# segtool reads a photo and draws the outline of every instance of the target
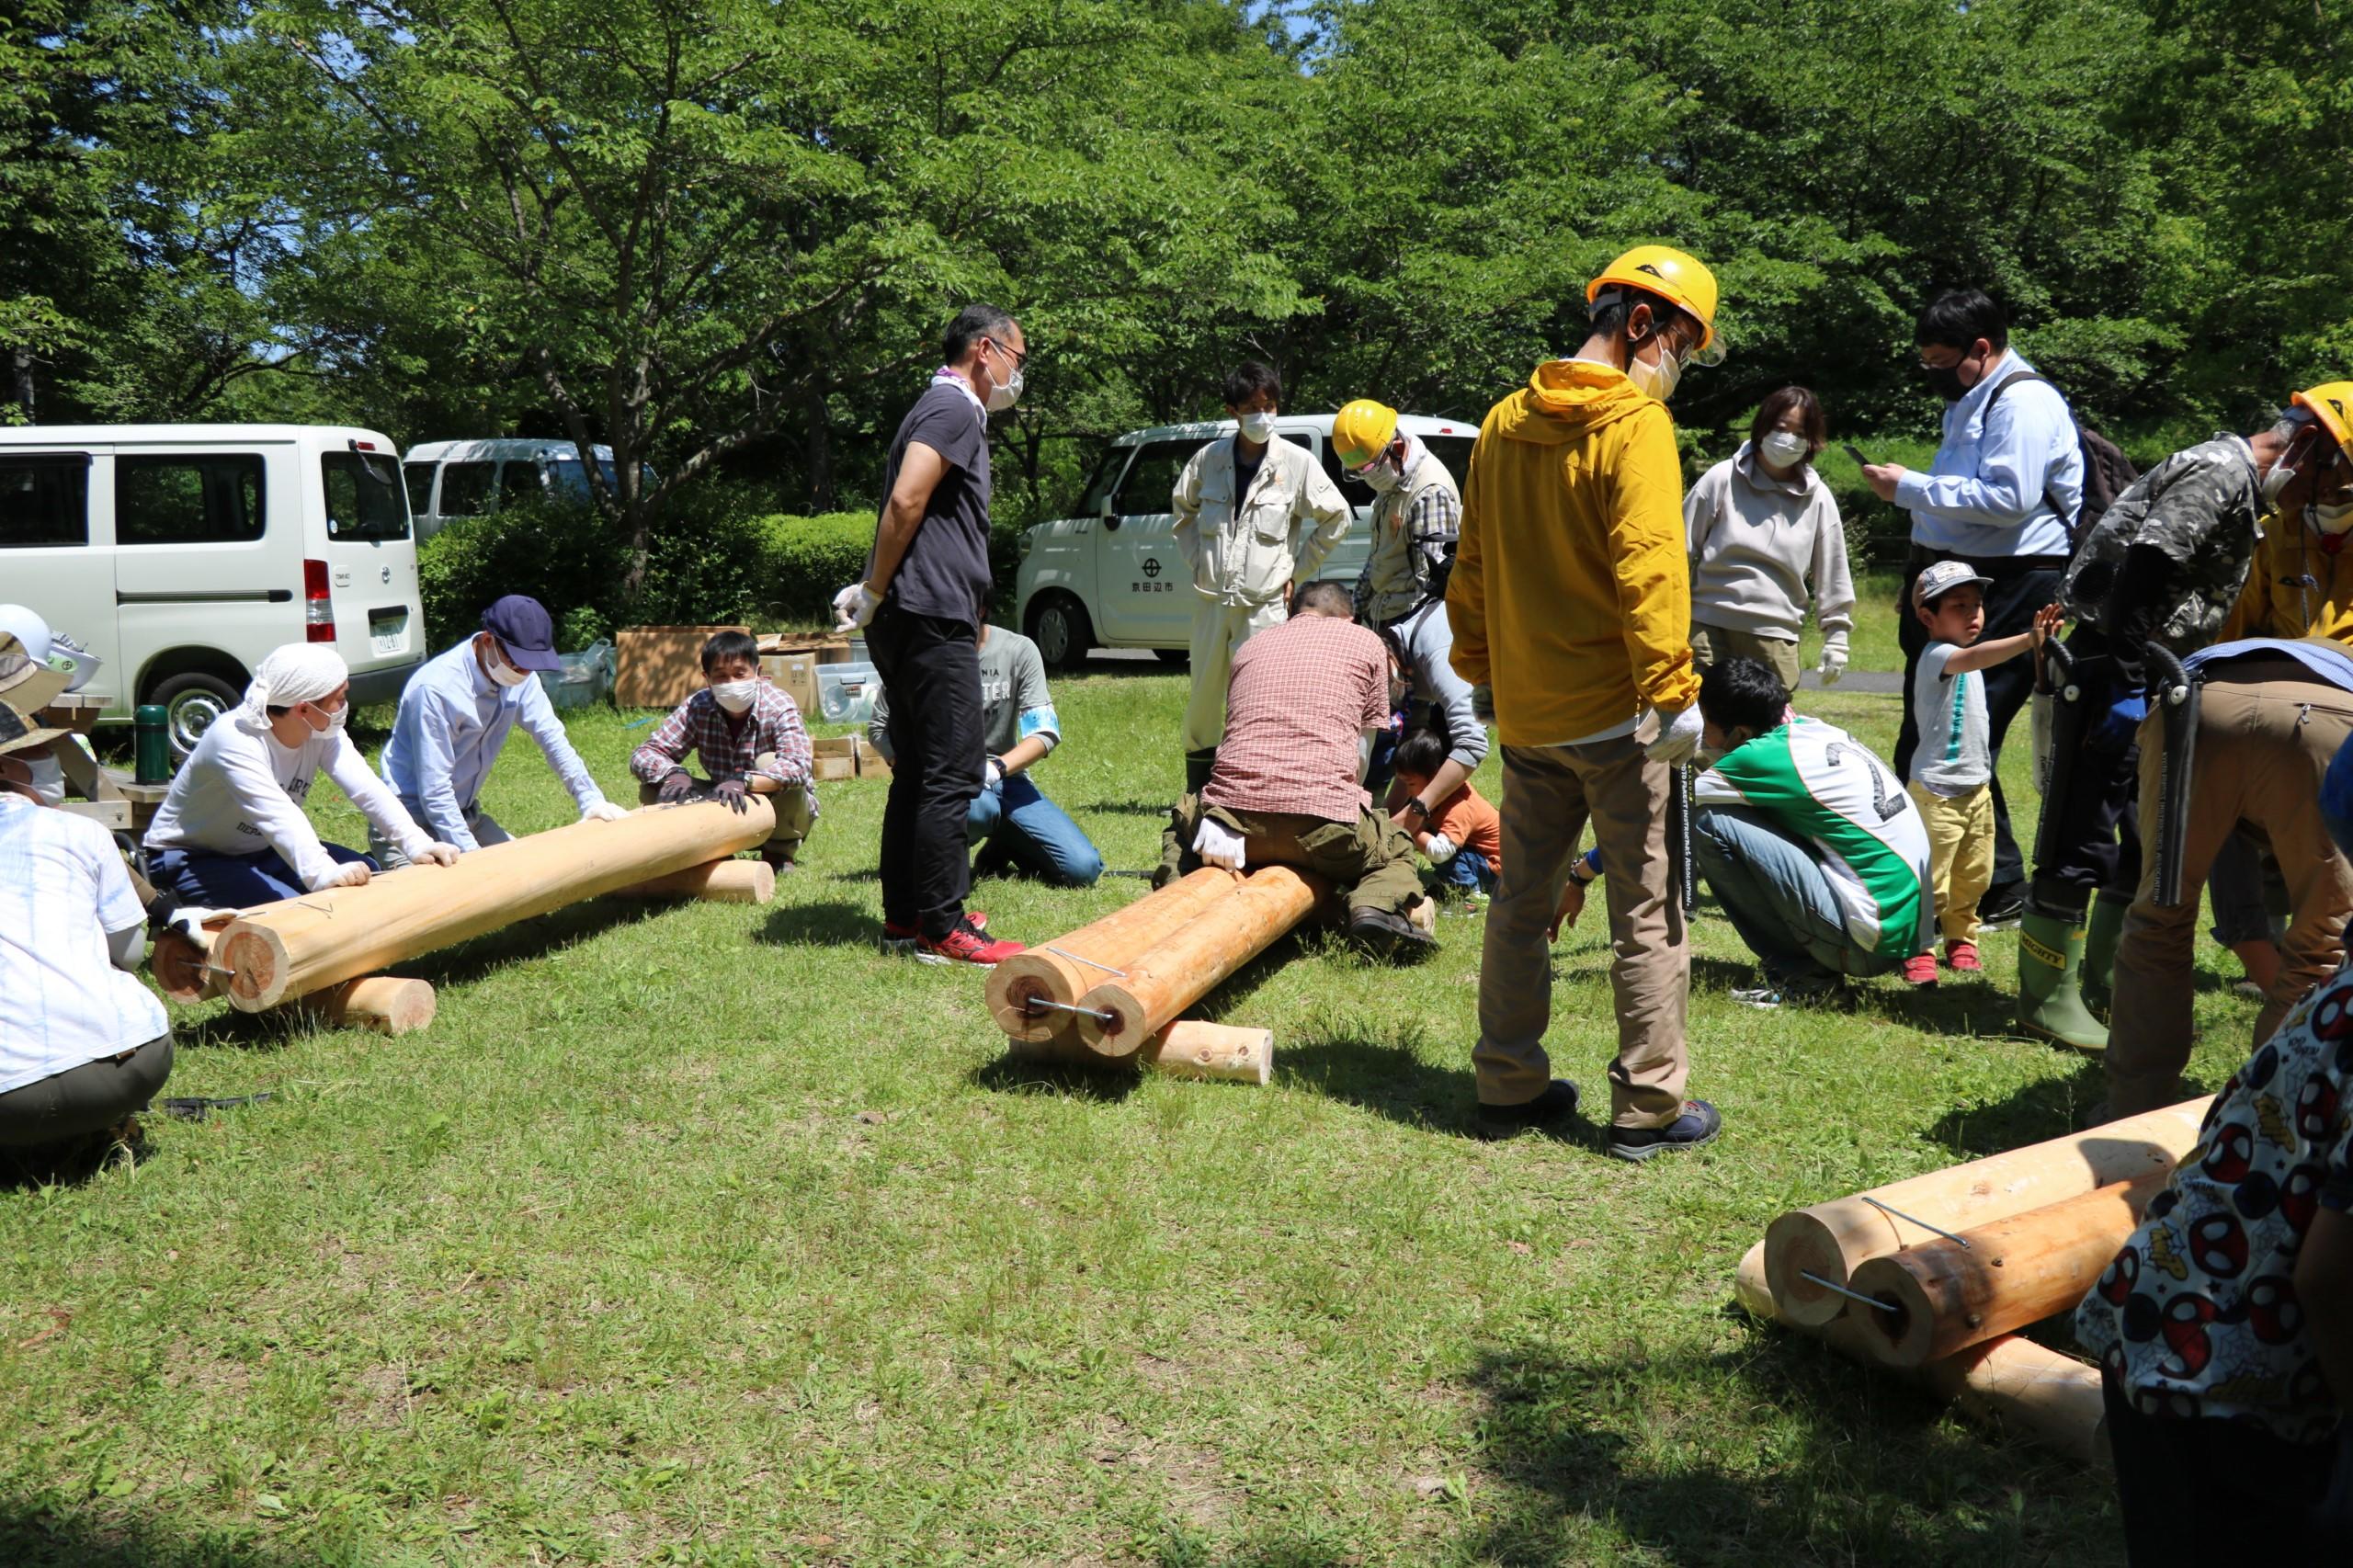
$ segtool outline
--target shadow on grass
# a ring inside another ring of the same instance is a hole
[[[1008,1052],[972,1071],[967,1081],[976,1087],[992,1092],[1016,1094],[1045,1093],[1100,1103],[1118,1103],[1133,1094],[1141,1080],[1141,1070],[1133,1063],[1105,1062],[1099,1066],[1017,1057]]]
[[[0,1561],[17,1568],[291,1568],[321,1561],[315,1551],[293,1556],[257,1544],[226,1529],[215,1532],[150,1518],[113,1507],[54,1506],[48,1501],[0,1498]]]
[[[2004,1099],[1983,1105],[1963,1104],[1949,1110],[1927,1131],[1929,1137],[1956,1154],[1974,1158],[2006,1152],[2080,1131],[2086,1111],[2107,1096],[2105,1074],[2099,1062],[2083,1059],[2067,1077],[2039,1080],[2020,1087]]]
[[[1942,1423],[1938,1405],[1805,1339],[1758,1327],[1746,1344],[1715,1354],[1646,1356],[1632,1348],[1608,1360],[1567,1359],[1541,1349],[1494,1348],[1466,1380],[1482,1409],[1471,1430],[1483,1485],[1474,1479],[1463,1558],[1506,1563],[1555,1563],[1611,1548],[1621,1533],[1644,1559],[1680,1562],[1919,1562],[1950,1565],[2114,1562],[2117,1533],[2104,1478],[2047,1450],[2006,1445]],[[1736,1438],[1728,1450],[1707,1438],[1711,1413],[1762,1403],[1781,1418],[1768,1446]],[[1662,1448],[1659,1421],[1671,1419],[1679,1436]]]
[[[142,1122],[126,1145],[111,1132],[95,1133],[30,1149],[0,1149],[0,1195],[38,1190],[46,1187],[82,1187],[119,1163],[137,1164],[146,1159],[152,1151],[142,1124],[151,1113],[142,1113]],[[0,1514],[0,1549],[7,1545],[4,1514]],[[0,1551],[0,1562],[14,1563],[15,1560]]]
[[[881,923],[865,906],[839,899],[775,906],[755,937],[764,944],[781,946],[873,947],[882,934]]]

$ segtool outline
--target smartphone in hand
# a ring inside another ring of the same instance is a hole
[[[1859,466],[1875,466],[1870,459],[1857,446],[1851,443],[1841,443],[1843,450]]]

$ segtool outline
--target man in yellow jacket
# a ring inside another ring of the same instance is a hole
[[[1468,682],[1491,684],[1505,766],[1503,881],[1489,912],[1483,955],[1475,1068],[1480,1134],[1496,1138],[1562,1119],[1576,1109],[1576,1086],[1552,1077],[1542,1040],[1551,1018],[1548,928],[1586,819],[1592,819],[1606,876],[1620,1049],[1611,1069],[1610,1153],[1632,1161],[1711,1141],[1722,1124],[1713,1106],[1685,1097],[1688,959],[1684,916],[1674,892],[1666,831],[1671,770],[1696,754],[1701,729],[1691,650],[1680,464],[1666,401],[1687,362],[1718,363],[1713,275],[1689,255],[1647,244],[1622,255],[1588,285],[1590,335],[1574,358],[1540,364],[1525,387],[1489,411],[1472,457],[1457,559],[1447,591],[1454,669]]]

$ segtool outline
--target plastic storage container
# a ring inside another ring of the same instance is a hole
[[[600,640],[578,653],[559,654],[563,666],[560,672],[541,672],[539,677],[553,707],[560,711],[587,706],[608,699],[613,690],[617,669],[617,654],[612,642]]]
[[[824,720],[835,722],[863,722],[871,719],[875,699],[881,687],[878,673],[872,663],[818,665],[815,669],[819,710]]]

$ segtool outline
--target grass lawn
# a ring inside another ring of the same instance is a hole
[[[2103,1563],[2120,1560],[2105,1479],[1946,1415],[1884,1380],[1726,1310],[1734,1261],[1780,1210],[2062,1131],[2099,1086],[2082,1061],[2001,1036],[2016,937],[1990,937],[1988,981],[1915,997],[1891,980],[1862,985],[1851,1011],[1752,1013],[1724,994],[1752,972],[1720,916],[1695,926],[1691,1085],[1725,1112],[1719,1145],[1639,1169],[1603,1157],[1597,1134],[1490,1146],[1468,1137],[1479,917],[1443,917],[1444,953],[1415,971],[1375,970],[1326,945],[1288,943],[1211,998],[1214,1013],[1276,1030],[1273,1086],[1074,1079],[1004,1063],[977,976],[880,958],[874,849],[884,785],[830,784],[805,865],[769,907],[587,905],[402,967],[441,988],[438,1023],[399,1041],[201,1009],[180,1014],[176,1094],[275,1096],[201,1123],[154,1120],[142,1156],[65,1187],[0,1189],[0,1562],[13,1564],[1157,1562]],[[1041,941],[1136,897],[1177,783],[1182,676],[1107,661],[1057,689],[1071,739],[1040,775],[1127,874],[1084,893],[993,881],[976,894],[1002,933]],[[1560,946],[1551,1048],[1604,1106],[1612,1024],[1598,912]],[[2229,959],[2201,945],[2200,1078],[2212,1085],[2236,1062],[2254,1008],[2228,993]],[[569,822],[569,802],[519,735],[489,798],[517,831]],[[617,799],[640,716],[597,711],[574,722],[574,740]],[[1831,692],[1807,707],[1889,750],[1895,699]],[[362,842],[347,804],[313,798],[322,829]]]

